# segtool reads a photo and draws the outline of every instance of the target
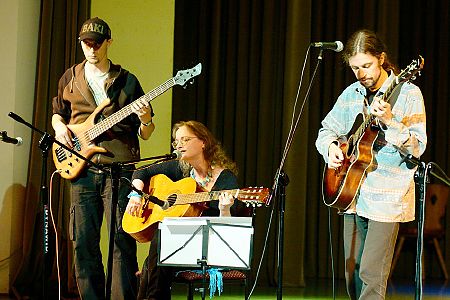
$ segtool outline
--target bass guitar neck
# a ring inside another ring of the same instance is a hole
[[[95,123],[98,114],[111,102],[106,98],[82,124],[72,124],[67,126],[72,134],[72,140],[73,146],[71,150],[86,158],[87,161],[82,159],[68,150],[54,143],[52,149],[54,163],[57,169],[61,170],[61,176],[66,179],[73,179],[77,178],[87,165],[89,160],[96,154],[106,153],[107,150],[95,144],[95,140],[101,135],[115,125],[133,113],[131,103],[125,106],[118,111],[97,123]],[[144,100],[150,103],[154,99],[176,85],[184,85],[193,78],[201,73],[201,63],[193,68],[176,72],[176,76],[168,80],[156,88],[147,93],[135,101],[140,101]]]

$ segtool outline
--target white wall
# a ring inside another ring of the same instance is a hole
[[[9,136],[15,137],[19,136],[23,138],[24,144],[18,147],[0,142],[0,220],[1,224],[0,245],[0,293],[7,293],[11,277],[17,268],[17,260],[22,245],[17,242],[21,241],[21,211],[25,202],[24,193],[26,182],[31,133],[30,129],[8,117],[8,112],[14,112],[27,121],[31,122],[34,99],[35,79],[39,19],[40,1],[34,0],[1,0],[0,5],[0,55],[1,61],[0,84],[1,95],[0,116],[0,131],[6,130]]]

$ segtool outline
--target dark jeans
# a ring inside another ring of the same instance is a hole
[[[347,289],[350,299],[364,299],[366,300],[385,299],[387,285],[394,249],[399,227],[399,223],[387,223],[374,221],[357,215],[344,214],[344,235],[345,273]]]
[[[82,299],[105,299],[105,275],[100,248],[100,234],[103,218],[105,212],[108,229],[110,225],[111,205],[111,180],[106,174],[89,170],[72,182],[72,200],[69,229],[74,248],[75,272],[79,292]],[[111,299],[135,299],[137,282],[135,274],[138,269],[136,253],[136,243],[134,239],[122,230],[122,217],[128,201],[129,187],[121,185],[119,189],[118,205],[115,216],[115,231],[113,261]],[[131,172],[123,172],[122,176],[131,177]]]

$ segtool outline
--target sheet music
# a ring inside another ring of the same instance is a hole
[[[253,230],[251,217],[194,217],[192,218],[183,217],[179,218],[165,218],[159,225],[160,234],[159,257],[160,263],[175,266],[181,266],[198,267],[197,260],[202,258],[203,226],[207,226],[208,221],[210,222],[208,246],[207,264],[210,266],[239,268],[248,269],[249,267],[251,256]]]

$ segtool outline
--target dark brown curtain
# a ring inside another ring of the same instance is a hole
[[[197,1],[176,1],[175,24],[174,70],[191,67],[200,61],[203,65],[203,73],[186,89],[174,88],[172,121],[194,119],[204,122],[222,142],[240,168],[240,182],[242,186],[271,186],[280,161],[289,128],[301,69],[308,44],[312,41],[345,41],[352,32],[363,27],[378,31],[391,50],[392,60],[404,67],[419,54],[425,56],[425,69],[415,83],[421,87],[425,99],[427,112],[428,147],[422,159],[435,162],[448,174],[450,169],[449,122],[449,18],[450,9],[447,1],[400,0],[360,1],[263,0],[259,1],[240,0],[216,1],[201,0]],[[321,120],[330,109],[342,89],[355,80],[350,71],[342,62],[339,55],[331,51],[326,51],[310,96],[305,106],[284,169],[291,182],[287,185],[284,221],[283,283],[287,286],[304,285],[304,277],[327,278],[331,276],[330,251],[327,208],[321,203],[321,177],[323,162],[317,153],[314,143]],[[67,67],[82,60],[82,53],[76,42],[78,28],[89,15],[90,0],[66,1],[42,0],[36,91],[33,124],[39,129],[53,133],[50,125],[51,109],[51,98],[56,92],[58,79]],[[43,267],[42,232],[43,213],[40,197],[41,178],[49,178],[54,168],[50,156],[47,163],[48,171],[42,175],[42,152],[39,146],[40,134],[34,132],[30,158],[27,192],[23,222],[21,263],[19,271],[12,282],[13,289],[18,296],[39,296],[42,290]],[[276,284],[279,198],[275,198],[269,207],[257,208],[256,213],[253,270],[255,274],[265,241],[266,233],[271,223],[259,284]],[[59,233],[60,262],[65,293],[76,290],[72,275],[71,248],[66,235],[68,200],[64,181],[53,183],[53,209]],[[335,265],[339,278],[343,276],[341,220],[332,209],[330,216]],[[394,277],[403,276],[413,280],[414,249],[412,244],[409,255],[400,258]],[[317,59],[317,49],[312,49],[299,99],[301,103]],[[442,275],[430,250],[426,263],[429,279]],[[54,279],[54,247],[49,247],[46,278]],[[450,268],[450,232],[446,232],[444,247],[445,260]],[[446,225],[450,224],[450,213],[446,214]],[[50,226],[50,243],[55,243]]]
[[[240,168],[240,182],[242,186],[259,185],[270,187],[279,164],[290,123],[294,100],[306,49],[311,41],[345,41],[351,33],[361,28],[367,28],[378,32],[390,49],[391,59],[403,68],[420,55],[425,56],[425,69],[415,82],[423,91],[427,112],[428,148],[422,158],[425,162],[434,161],[449,175],[450,167],[449,130],[449,46],[449,5],[447,1],[356,1],[267,0],[259,1],[176,1],[174,71],[202,62],[203,72],[188,89],[174,89],[172,121],[194,119],[204,122],[223,143]],[[356,79],[344,64],[339,54],[326,50],[309,98],[305,107],[284,169],[290,178],[286,193],[283,281],[284,285],[304,285],[304,277],[331,278],[331,262],[328,221],[329,216],[336,276],[343,278],[341,219],[333,209],[329,212],[321,200],[321,178],[324,164],[314,145],[321,120],[331,108],[340,92]],[[256,209],[254,259],[254,272],[261,256],[269,221],[271,228],[259,281],[260,284],[276,284],[278,201],[273,201],[270,207]],[[414,279],[414,256],[401,258],[394,275]],[[317,60],[318,49],[312,49],[299,99],[301,103]],[[447,232],[444,252],[447,264],[450,260],[450,236]],[[429,277],[440,277],[440,272],[438,266],[427,269]],[[431,251],[428,266],[433,265],[435,260]],[[450,224],[450,215],[446,214],[446,224]],[[275,218],[270,218],[273,209]]]
[[[285,37],[287,8],[287,1],[183,1],[176,2],[175,21],[174,69],[180,68],[199,62],[203,65],[202,73],[191,87],[184,89],[174,89],[173,112],[173,123],[179,120],[194,119],[204,122],[223,143],[228,153],[239,164],[241,185],[256,185],[270,186],[279,163],[282,149],[283,115],[283,85],[286,35]],[[270,233],[267,261],[260,273],[268,280],[273,281],[272,272],[266,271],[275,267],[273,248],[276,240],[273,232]],[[270,209],[257,210],[257,227],[265,228],[270,215]],[[255,254],[261,252],[261,242],[255,248]],[[265,239],[262,233],[258,239]],[[276,225],[276,218],[271,224]]]
[[[35,93],[36,97],[34,107],[32,124],[42,131],[52,134],[51,119],[52,112],[51,98],[56,95],[58,80],[65,70],[76,62],[82,60],[83,56],[81,49],[77,44],[78,31],[82,23],[87,19],[90,9],[90,0],[69,0],[65,1],[51,0],[41,0],[41,7],[39,38]],[[43,248],[43,203],[46,199],[45,190],[41,190],[41,186],[49,184],[50,175],[54,170],[51,151],[47,152],[44,143],[40,143],[42,135],[33,131],[29,165],[28,182],[27,187],[22,236],[23,244],[20,267],[12,283],[12,288],[17,297],[41,298],[44,289],[43,282],[49,285],[45,287],[49,298],[56,291],[55,258],[55,249],[54,244],[55,238],[49,215],[48,219],[48,230],[49,234],[48,253],[44,255]],[[53,184],[52,208],[59,236],[59,253],[63,290],[65,294],[76,291],[76,285],[72,277],[71,244],[67,238],[68,211],[70,203],[70,198],[62,196],[67,192],[65,182],[59,180],[59,176],[55,176],[56,180]],[[47,164],[43,164],[46,151],[48,155]],[[44,172],[46,166],[48,172]],[[45,264],[45,276],[43,273]]]

